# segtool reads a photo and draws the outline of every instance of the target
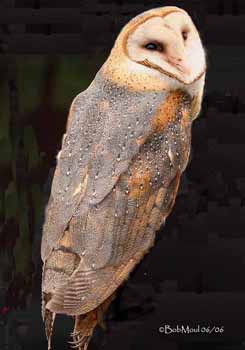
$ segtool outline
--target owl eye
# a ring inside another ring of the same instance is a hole
[[[148,50],[155,51],[159,51],[159,52],[163,51],[163,47],[162,45],[158,43],[150,42],[151,43],[147,43],[145,46],[146,49]]]
[[[183,40],[186,41],[188,38],[188,31],[187,30],[183,30],[182,33]]]

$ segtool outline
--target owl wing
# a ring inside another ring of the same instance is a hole
[[[178,172],[167,188],[161,186],[160,182],[155,184],[153,189],[146,185],[143,190],[140,183],[144,181],[145,172],[141,178],[131,178],[128,172],[120,178],[112,191],[97,205],[92,207],[87,211],[81,208],[80,213],[72,218],[70,222],[65,244],[79,255],[81,259],[78,267],[69,278],[58,283],[54,294],[47,307],[54,312],[73,315],[86,313],[96,308],[115,291],[118,287],[128,276],[131,271],[153,244],[156,230],[172,208],[178,188],[180,175]],[[62,264],[67,264],[64,260]]]
[[[76,113],[72,116],[71,123],[62,147],[62,153],[59,159],[52,188],[51,201],[48,207],[44,231],[48,232],[43,245],[43,256],[59,245],[60,240],[66,231],[68,247],[80,257],[79,265],[68,278],[62,277],[56,285],[55,292],[46,307],[57,313],[76,314],[86,313],[101,304],[125,279],[135,265],[153,244],[155,231],[171,209],[175,198],[179,182],[180,172],[176,167],[169,167],[169,157],[159,158],[163,152],[154,152],[155,138],[152,138],[151,121],[155,114],[154,108],[149,109],[149,102],[144,99],[137,102],[137,96],[132,96],[132,105],[123,106],[124,101],[129,102],[129,97],[118,103],[116,108],[105,99],[95,111],[90,104],[90,125],[102,113],[101,123],[95,123],[95,138],[85,153],[86,161],[81,161],[77,154],[84,143],[83,137],[76,135],[76,130],[80,130],[80,125],[77,119]],[[162,163],[162,173],[167,170],[165,187],[163,185],[156,165]],[[66,192],[64,188],[67,172],[71,175],[72,182],[68,183]],[[82,129],[86,128],[88,118],[82,118]],[[179,116],[180,108],[174,108],[170,112]],[[158,107],[159,103],[154,95],[153,99]],[[77,159],[76,168],[71,167]],[[124,112],[122,117],[122,107],[127,107]],[[70,163],[66,164],[69,158],[74,160]],[[159,139],[164,132],[160,130]],[[158,98],[163,101],[164,95]],[[69,156],[70,152],[74,152],[73,156]],[[51,233],[56,233],[49,238]],[[65,205],[68,200],[69,206]],[[61,220],[62,225],[57,221]]]
[[[83,226],[82,235],[86,232],[86,237],[80,240],[81,246],[85,250],[78,268],[71,277],[65,287],[61,285],[55,294],[50,305],[53,311],[60,312],[72,315],[77,314],[84,314],[96,308],[114,292],[128,277],[130,273],[135,266],[149,250],[153,245],[155,237],[155,231],[159,228],[159,224],[165,219],[171,209],[175,199],[179,183],[180,174],[176,174],[168,189],[159,187],[152,191],[148,189],[143,195],[137,188],[137,193],[133,194],[133,198],[124,194],[119,187],[102,202],[98,209],[99,214],[96,215],[93,209],[86,217],[80,218],[85,220],[86,226],[80,220],[80,226],[76,219],[72,224],[71,229],[76,231]],[[163,210],[164,204],[165,201],[165,210]],[[73,239],[71,231],[71,241]]]
[[[62,148],[58,156],[56,169],[53,179],[49,202],[46,209],[43,230],[41,253],[43,261],[47,258],[64,233],[72,217],[82,202],[84,210],[101,202],[110,192],[121,174],[127,169],[132,158],[139,150],[141,139],[150,132],[149,120],[154,113],[153,108],[149,109],[143,95],[139,93],[129,94],[123,90],[114,89],[106,87],[99,82],[97,78],[86,91],[77,96],[71,107],[68,120],[67,131],[63,138]],[[157,100],[152,93],[151,99],[153,104],[157,105]]]

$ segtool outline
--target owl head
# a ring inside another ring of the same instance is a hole
[[[132,19],[122,30],[119,35],[104,68],[111,77],[119,83],[129,86],[133,84],[144,89],[155,88],[164,88],[174,85],[191,85],[200,79],[205,75],[206,67],[206,61],[205,52],[198,32],[191,18],[187,12],[177,7],[162,7],[145,12]]]

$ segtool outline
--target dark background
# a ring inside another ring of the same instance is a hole
[[[146,350],[150,349],[183,350],[195,349],[240,350],[245,349],[245,239],[244,235],[245,219],[245,119],[245,45],[245,0],[121,1],[99,0],[95,1],[67,0],[2,0],[0,4],[0,230],[0,349],[46,349],[46,342],[40,312],[40,289],[41,265],[39,253],[44,204],[48,196],[56,155],[59,149],[69,107],[73,98],[89,84],[107,56],[120,29],[130,18],[147,9],[167,5],[177,5],[189,11],[199,29],[208,54],[208,73],[202,112],[193,127],[193,146],[190,163],[184,175],[174,209],[165,225],[157,235],[156,245],[132,274],[128,282],[121,288],[106,317],[107,331],[97,330],[89,349]],[[224,331],[211,334],[161,334],[158,329],[166,324],[172,325],[223,327]],[[73,322],[66,317],[59,317],[54,338],[54,349],[68,349],[66,341]]]

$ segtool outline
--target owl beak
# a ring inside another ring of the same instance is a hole
[[[189,76],[191,73],[190,69],[185,63],[183,59],[178,57],[168,56],[167,60],[169,64],[170,64],[176,68],[179,71],[185,75]]]

